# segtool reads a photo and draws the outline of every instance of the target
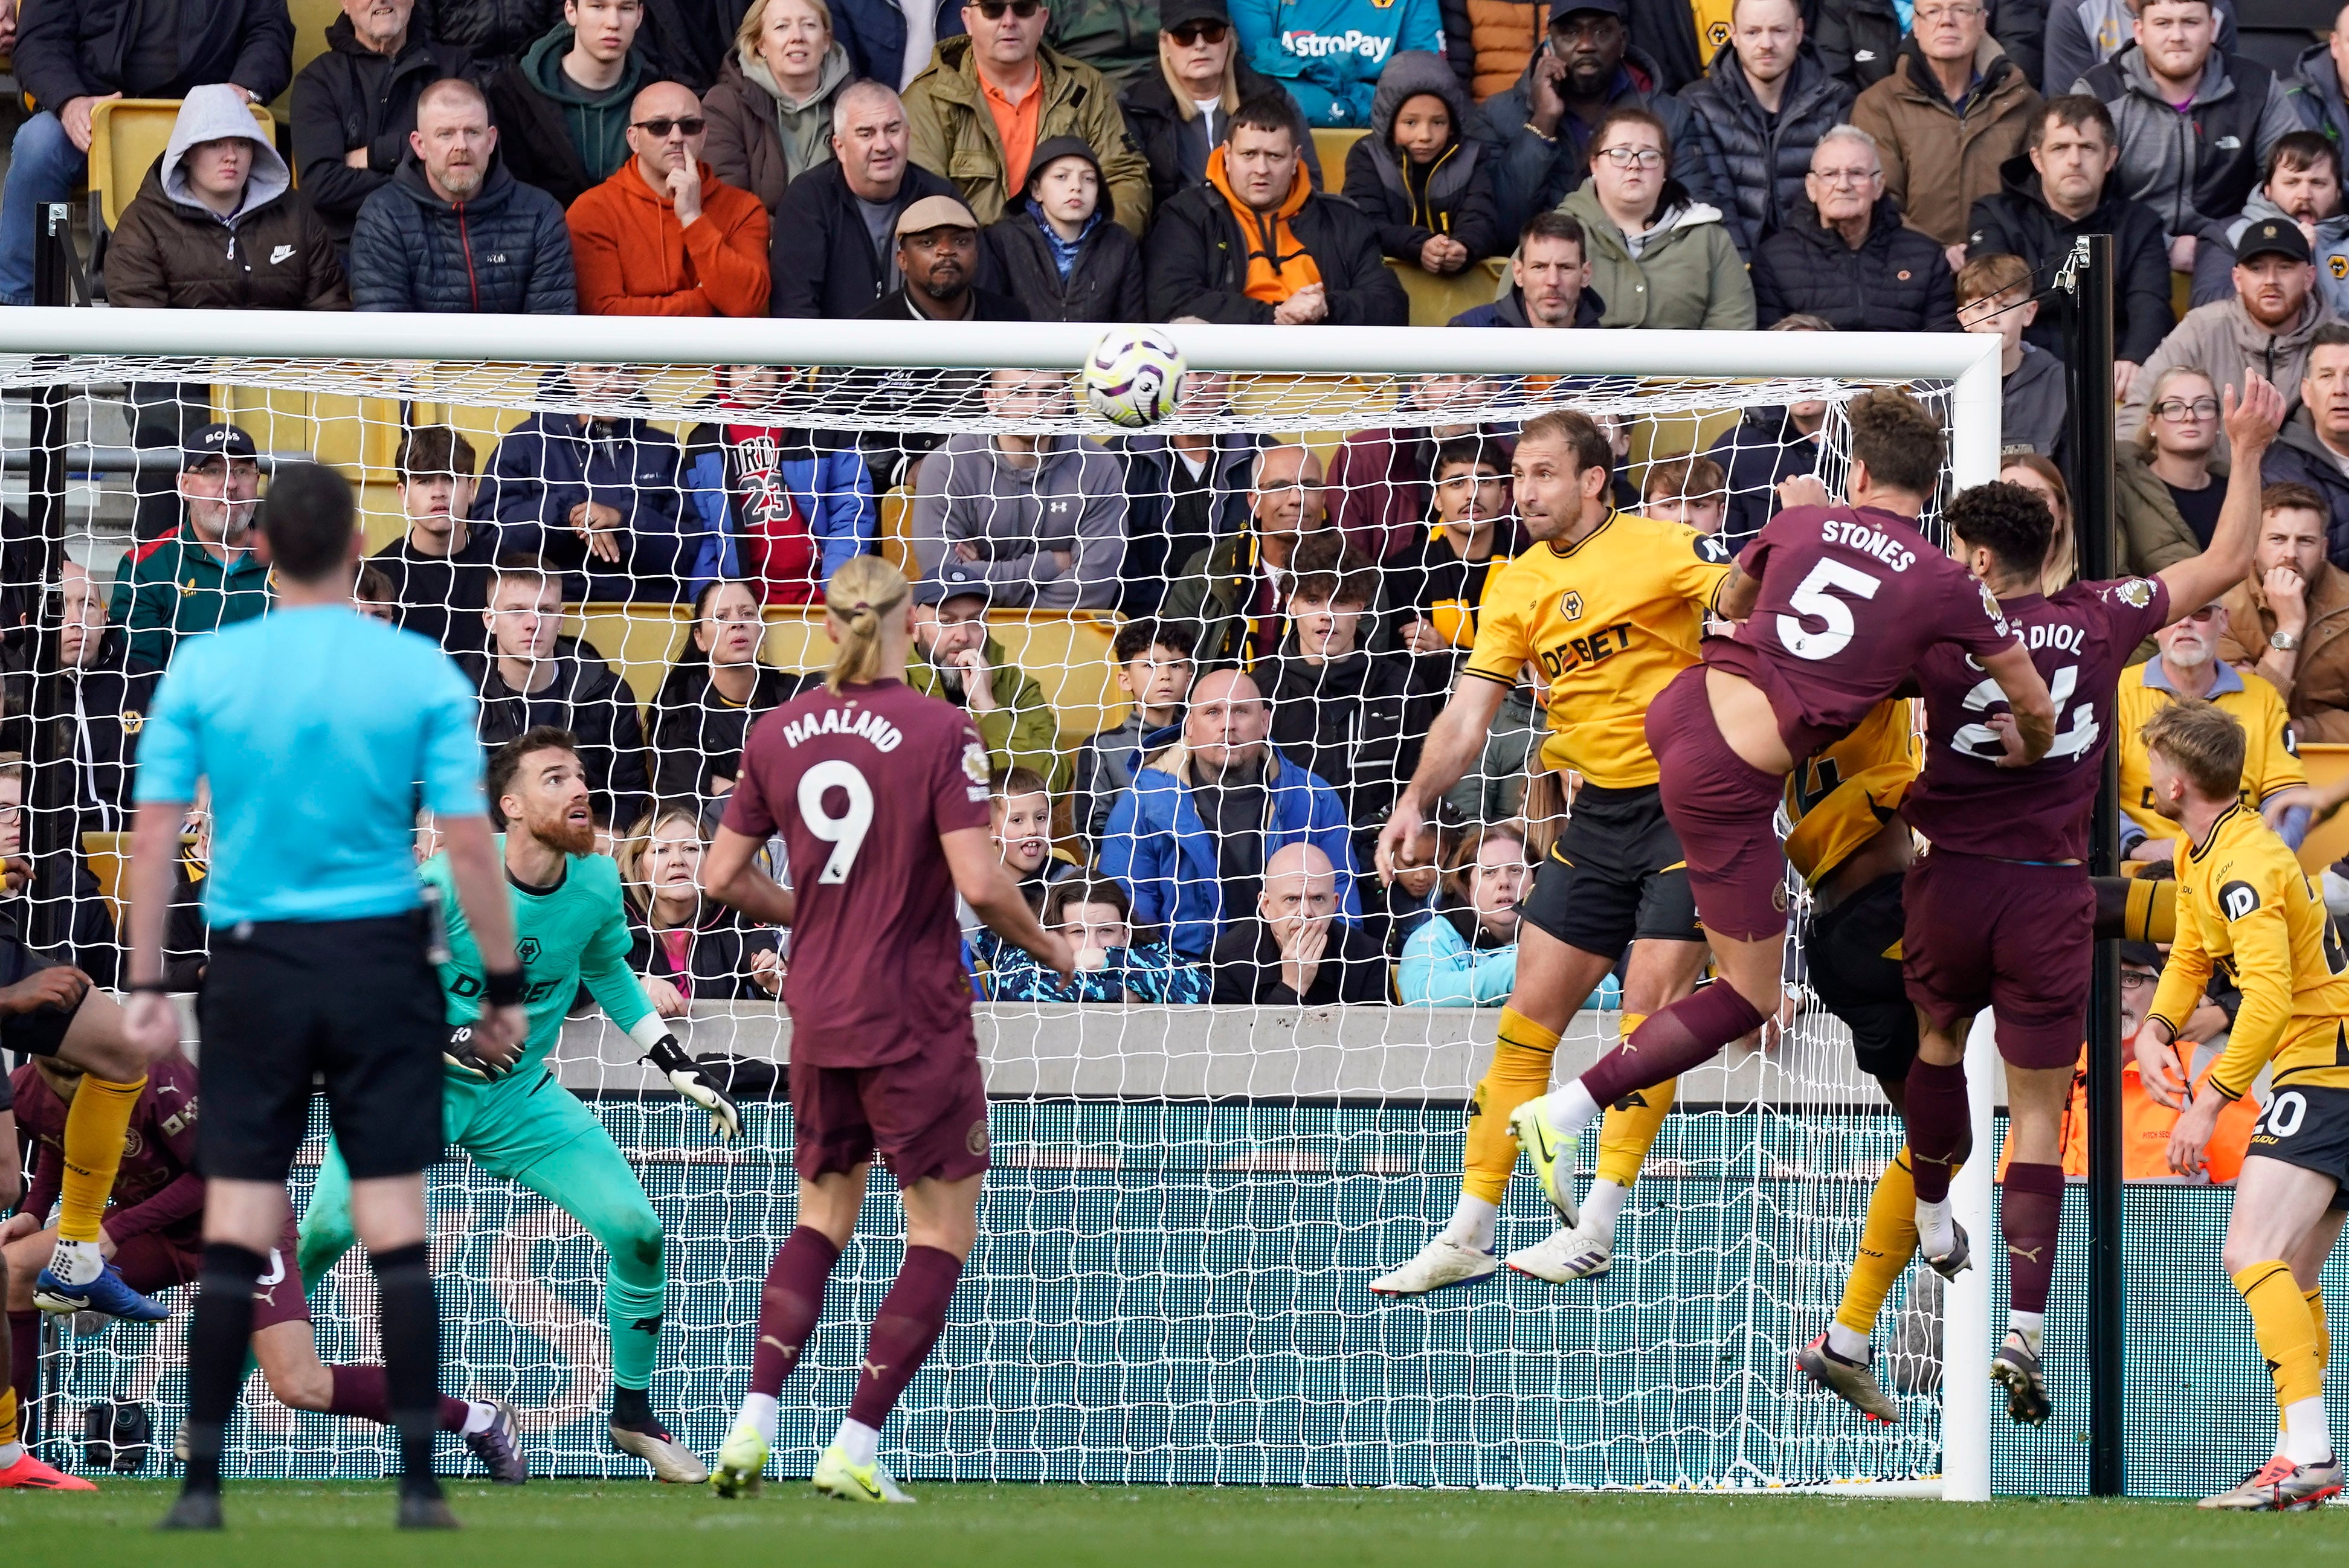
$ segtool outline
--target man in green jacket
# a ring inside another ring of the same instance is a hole
[[[949,178],[983,226],[994,222],[1019,201],[1034,149],[1055,137],[1072,136],[1086,141],[1097,157],[1115,219],[1139,240],[1148,227],[1153,201],[1148,164],[1127,129],[1112,85],[1097,70],[1040,43],[1051,16],[1040,4],[1024,17],[1018,8],[1033,1],[978,0],[961,9],[968,36],[939,40],[932,64],[908,85],[902,98],[911,134],[913,164]]]
[[[164,669],[179,638],[208,633],[264,614],[270,601],[269,571],[253,553],[251,530],[260,486],[257,450],[250,435],[233,424],[214,423],[197,430],[183,449],[178,490],[186,505],[181,528],[136,547],[119,569],[109,605],[109,623],[127,631],[129,670],[133,673]]]
[[[1069,769],[1061,750],[1057,715],[1038,682],[1011,660],[987,630],[984,617],[988,601],[984,593],[957,591],[940,601],[940,584],[926,582],[916,587],[911,619],[916,657],[907,665],[907,683],[917,691],[950,701],[967,711],[988,749],[990,769],[1026,768],[1046,779],[1055,795],[1067,789]]]
[[[1299,571],[1293,560],[1305,541],[1328,530],[1323,467],[1309,449],[1290,443],[1262,448],[1251,465],[1249,503],[1252,530],[1218,536],[1208,547],[1192,554],[1167,587],[1158,616],[1162,623],[1182,624],[1195,636],[1195,666],[1202,672],[1230,666],[1248,667],[1278,649],[1285,634],[1288,586]],[[1337,562],[1337,539],[1321,541],[1326,571]]]

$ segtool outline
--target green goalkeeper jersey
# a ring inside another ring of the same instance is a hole
[[[559,1037],[560,1027],[584,982],[604,1012],[623,1030],[632,1029],[654,1010],[627,963],[631,944],[617,867],[610,856],[567,855],[563,881],[548,891],[531,890],[505,878],[516,925],[516,947],[523,969],[524,1004],[532,1025],[524,1053],[509,1077],[519,1077],[543,1062]],[[446,920],[450,960],[439,965],[449,1024],[471,1022],[481,1013],[484,967],[461,909],[445,852],[426,861],[420,874],[439,891]],[[500,866],[503,867],[503,837],[496,842]]]

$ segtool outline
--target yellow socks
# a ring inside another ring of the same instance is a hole
[[[58,1233],[62,1242],[96,1243],[108,1201],[118,1172],[133,1109],[148,1081],[143,1073],[135,1082],[117,1083],[85,1075],[68,1110],[64,1134]]]
[[[19,1434],[19,1422],[16,1393],[12,1387],[0,1387],[0,1449],[18,1441]]]
[[[1676,1078],[1638,1093],[1605,1109],[1599,1132],[1596,1165],[1596,1180],[1628,1189],[1636,1180],[1674,1099]],[[1647,1016],[1626,1012],[1621,1017],[1620,1037],[1628,1040]]]
[[[1520,1152],[1508,1120],[1519,1105],[1544,1093],[1548,1087],[1554,1053],[1561,1036],[1511,1009],[1503,1009],[1492,1063],[1473,1094],[1469,1107],[1464,1164],[1463,1190],[1465,1194],[1496,1205],[1502,1198]]]
[[[2256,1263],[2231,1276],[2251,1314],[2259,1348],[2271,1370],[2280,1411],[2287,1411],[2303,1400],[2322,1398],[2322,1376],[2318,1334],[2307,1302],[2293,1278],[2289,1265],[2280,1259]]]
[[[2329,1367],[2330,1343],[2323,1294],[2321,1287],[2303,1293],[2303,1298],[2310,1311],[2315,1335],[2317,1358],[2320,1374]]]
[[[1908,1265],[1918,1245],[1915,1190],[1908,1149],[1904,1147],[1878,1178],[1872,1191],[1857,1258],[1847,1283],[1836,1321],[1865,1340],[1871,1336],[1884,1302]]]

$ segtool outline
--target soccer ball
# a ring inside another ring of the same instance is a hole
[[[1154,424],[1174,410],[1180,397],[1187,365],[1180,350],[1163,330],[1117,326],[1103,334],[1082,368],[1081,379],[1085,399],[1094,413],[1123,428],[1138,428]]]

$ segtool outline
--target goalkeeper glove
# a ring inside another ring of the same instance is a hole
[[[713,1081],[705,1068],[687,1057],[672,1036],[664,1036],[641,1058],[666,1075],[678,1093],[709,1114],[712,1134],[723,1143],[741,1135],[742,1115],[735,1101]]]
[[[478,1056],[474,1047],[473,1029],[471,1025],[451,1026],[448,1041],[444,1047],[444,1065],[478,1082],[495,1081],[508,1075],[512,1068],[496,1068]]]

